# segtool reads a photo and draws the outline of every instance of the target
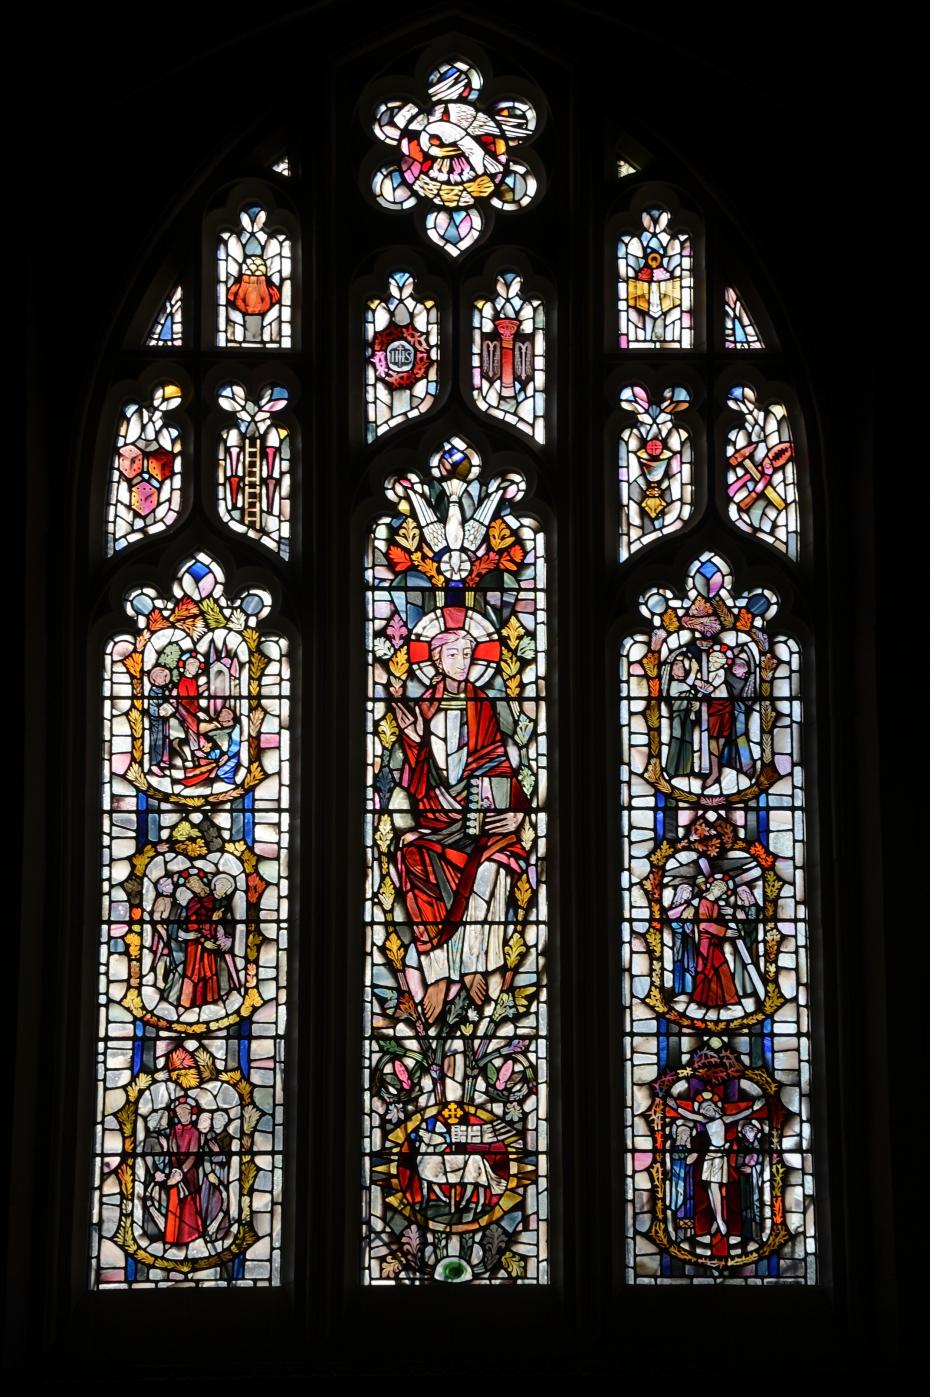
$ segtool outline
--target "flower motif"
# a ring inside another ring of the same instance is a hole
[[[505,1118],[512,1123],[521,1123],[523,1115],[522,1109],[519,1103],[515,1101],[510,1101],[505,1104],[504,1111]]]
[[[372,176],[372,190],[381,205],[392,210],[412,208],[422,198],[437,207],[426,215],[426,234],[452,257],[458,255],[477,240],[485,223],[479,200],[504,211],[527,206],[536,195],[536,180],[528,165],[512,158],[512,147],[530,138],[536,129],[536,112],[529,102],[515,97],[499,98],[483,111],[477,104],[483,82],[480,72],[465,59],[445,61],[430,73],[427,83],[429,102],[425,109],[399,98],[383,102],[375,110],[373,127],[376,137],[399,152],[399,163],[382,166]]]

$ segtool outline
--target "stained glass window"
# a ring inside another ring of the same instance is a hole
[[[439,311],[434,300],[417,298],[415,281],[411,273],[398,269],[389,278],[387,299],[376,298],[369,301],[365,317],[366,391],[367,433],[369,441],[398,425],[425,412],[434,404],[439,385]]]
[[[150,347],[163,346],[179,347],[183,345],[183,288],[178,284],[166,299],[153,322],[146,338],[146,345]]]
[[[93,1212],[92,1284],[102,1287],[276,1283],[280,1279],[283,1070],[287,896],[289,675],[286,639],[263,626],[271,600],[261,587],[227,597],[222,569],[202,552],[182,564],[168,598],[149,587],[135,588],[125,599],[134,630],[115,636],[107,646],[103,680],[103,917],[100,942],[97,1077],[96,1185]]]
[[[497,276],[494,299],[476,299],[473,311],[472,369],[475,401],[480,409],[528,433],[540,443],[545,441],[545,384],[546,364],[545,309],[542,299],[523,295],[523,277],[516,271],[504,270]]]
[[[453,436],[430,459],[429,471],[392,476],[385,487],[393,507],[371,527],[366,571],[368,667],[368,853],[365,1084],[365,1278],[368,1283],[538,1283],[548,1279],[548,1089],[546,989],[547,621],[545,537],[538,523],[518,507],[526,486],[517,470],[481,477],[479,455],[466,441]]]
[[[288,391],[281,385],[267,384],[252,402],[242,384],[231,382],[219,388],[217,395],[220,406],[234,416],[234,424],[224,428],[220,436],[218,466],[218,502],[221,515],[231,527],[263,542],[286,558],[289,551],[290,519],[290,433],[280,415],[288,403]]]
[[[157,385],[149,398],[124,402],[117,425],[110,474],[107,516],[107,552],[113,553],[146,536],[165,530],[179,518],[183,482],[182,429],[171,417],[182,404],[182,389],[174,382],[164,382]]]
[[[716,1275],[753,1283],[814,1281],[816,1272],[810,1118],[809,962],[800,648],[791,637],[771,631],[779,600],[768,587],[737,591],[728,561],[706,551],[691,564],[683,592],[654,586],[640,597],[648,629],[623,643],[620,675],[624,1034],[629,1279],[640,1283],[691,1282]]]
[[[306,257],[322,313],[305,358],[295,354],[298,322],[315,304],[299,287],[297,218],[274,204],[317,208],[299,179],[309,151],[267,143],[205,235],[206,283],[187,267],[150,326],[134,323],[136,393],[122,385],[106,447],[108,552],[141,545],[106,576],[130,618],[110,626],[102,667],[103,793],[91,1284],[100,1289],[280,1285],[296,1223],[282,1212],[292,730],[309,733],[333,693],[346,703],[349,744],[313,766],[328,740],[315,733],[300,797],[305,814],[337,812],[319,847],[351,846],[338,892],[356,912],[342,928],[321,924],[319,964],[359,964],[346,1000],[363,1000],[362,1106],[349,1067],[309,1086],[310,1113],[331,1089],[361,1128],[362,1282],[382,1299],[393,1285],[541,1285],[553,1278],[561,1244],[582,1269],[606,1241],[569,1237],[568,1209],[550,1198],[550,1141],[549,886],[595,905],[618,872],[622,883],[622,1091],[600,1093],[600,1143],[623,1128],[612,1180],[577,1124],[596,1089],[570,1085],[561,1167],[588,1190],[605,1229],[625,1187],[625,1275],[634,1284],[812,1282],[819,1277],[813,1203],[807,785],[802,749],[812,662],[778,593],[800,551],[799,416],[789,387],[765,387],[742,351],[764,348],[757,324],[670,188],[632,179],[654,160],[602,147],[602,194],[624,205],[607,250],[610,430],[605,462],[558,426],[595,411],[602,387],[586,358],[592,288],[570,237],[571,277],[554,255],[566,230],[566,128],[554,122],[542,144],[543,97],[518,77],[493,80],[487,57],[432,47],[411,80],[382,79],[358,111],[381,145],[356,188],[336,171],[332,207],[318,216],[327,258]],[[570,661],[596,653],[614,594],[601,557],[589,567],[591,487],[606,504],[609,571],[642,612],[620,643],[620,858],[589,859],[569,829],[557,843],[550,794],[550,679],[560,658],[562,767],[597,810],[594,846],[615,803],[605,730],[572,726],[587,679]],[[338,426],[312,424],[331,449],[311,506],[297,496],[309,388],[314,412],[331,405]],[[319,607],[321,658],[291,715],[291,624]],[[288,596],[300,504],[315,536],[314,588]],[[579,990],[576,976],[560,1006],[566,1042],[617,986]],[[150,348],[184,348],[184,387],[137,370],[140,339]],[[559,652],[550,647],[550,557],[559,532]],[[328,644],[342,606],[355,625],[345,659]],[[344,870],[310,867],[316,910]],[[353,298],[350,279],[373,248],[379,277]],[[331,1197],[324,1187],[309,1199],[311,1250]],[[707,302],[717,358],[697,358]],[[602,952],[618,921],[607,913],[590,929]],[[358,1208],[357,1152],[349,1144],[347,1191]],[[359,1280],[357,1232],[345,1245],[346,1268]],[[560,843],[566,859],[550,886],[546,863]],[[339,823],[334,773],[355,826]],[[365,541],[346,551],[353,509]],[[348,360],[329,355],[348,329]],[[315,1126],[297,1126],[299,1153]]]
[[[688,231],[671,229],[669,209],[654,205],[642,212],[640,228],[620,236],[617,251],[618,280],[619,348],[691,348],[694,342],[693,321],[693,254]]]
[[[268,211],[257,203],[241,207],[237,228],[222,230],[217,247],[217,345],[221,347],[241,347],[290,348],[292,335],[291,274],[291,240],[281,228],[267,227]]]
[[[693,489],[692,471],[693,451],[690,433],[678,416],[689,407],[691,396],[687,388],[675,385],[666,388],[658,401],[653,402],[644,386],[630,383],[620,390],[620,405],[635,416],[635,421],[621,431],[619,444],[620,526],[620,557],[621,561],[649,542],[682,526],[691,514]]]

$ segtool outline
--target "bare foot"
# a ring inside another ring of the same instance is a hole
[[[441,979],[427,987],[422,1006],[426,1019],[431,1024],[435,1022],[442,1010],[445,1000],[448,983],[447,979]]]
[[[487,981],[481,973],[475,973],[464,976],[464,983],[468,993],[476,1005],[480,1007],[486,999],[488,991]]]

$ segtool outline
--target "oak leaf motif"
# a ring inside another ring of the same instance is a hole
[[[499,517],[492,521],[489,527],[488,534],[492,547],[497,550],[504,549],[517,540],[503,519]]]
[[[444,576],[436,565],[429,559],[422,557],[419,562],[419,569],[435,587],[442,586],[445,581]]]
[[[392,932],[385,941],[384,946],[385,952],[389,960],[396,970],[400,971],[404,965],[406,950],[402,941],[396,932]]]
[[[410,553],[395,545],[389,545],[387,552],[389,560],[393,564],[395,571],[406,571],[412,566],[413,560]]]
[[[532,887],[526,874],[524,873],[514,886],[514,894],[517,902],[520,908],[525,910],[532,896]]]

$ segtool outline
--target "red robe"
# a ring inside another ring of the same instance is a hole
[[[202,897],[192,897],[183,912],[185,931],[194,935],[186,943],[184,976],[180,996],[180,1005],[185,1008],[214,1003],[220,998],[217,965],[217,949],[204,945],[207,940],[215,942],[218,926],[213,917],[216,907],[212,893]]]
[[[693,995],[695,1003],[710,1009],[734,1005],[740,1002],[734,979],[722,946],[722,941],[726,933],[726,926],[720,917],[719,904],[708,898],[701,898],[698,907],[699,933],[696,976]]]
[[[708,705],[708,730],[710,738],[723,737],[729,737],[732,731],[733,723],[733,703],[731,699],[713,698]]]
[[[443,833],[457,823],[462,824],[467,813],[469,780],[474,777],[507,779],[508,797],[497,809],[524,810],[530,803],[515,775],[506,751],[493,702],[483,690],[466,681],[462,691],[466,700],[467,755],[461,780],[452,787],[437,773],[431,751],[429,724],[447,691],[445,678],[425,692],[419,706],[424,726],[423,740],[413,741],[405,731],[402,740],[407,761],[401,779],[415,802],[417,827],[400,845],[397,855],[399,877],[418,950],[425,954],[446,944],[457,931],[465,915],[479,868],[488,859],[505,865],[517,875],[526,868],[526,852],[513,832],[470,835],[461,829],[447,837]],[[439,800],[440,789],[453,796],[458,806],[455,810]]]
[[[180,678],[177,688],[178,704],[178,714],[190,737],[193,752],[207,750],[205,741],[200,732],[200,723],[201,715],[199,686],[197,679],[186,675]]]
[[[169,1157],[171,1170],[181,1170],[183,1177],[181,1181],[168,1187],[165,1227],[165,1243],[170,1244],[187,1244],[203,1235],[203,1223],[200,1201],[200,1182],[198,1163],[201,1140],[200,1133],[195,1124],[176,1121],[171,1128],[169,1136]]]

